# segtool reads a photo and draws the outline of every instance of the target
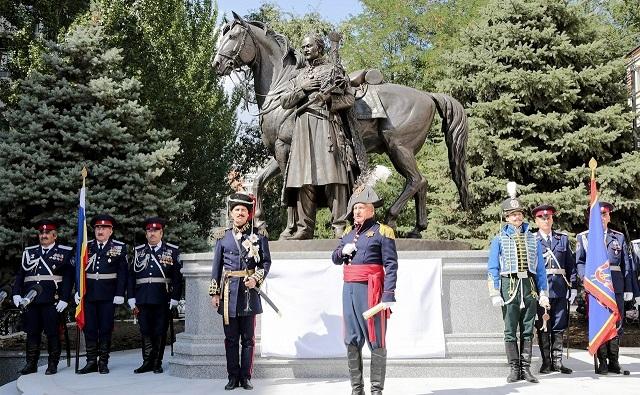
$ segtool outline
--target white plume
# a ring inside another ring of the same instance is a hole
[[[388,167],[380,165],[376,165],[376,166],[367,180],[367,185],[374,187],[378,180],[379,180],[385,183],[391,174],[391,170]]]
[[[516,189],[517,185],[516,182],[511,181],[507,183],[507,192],[509,196],[513,199],[514,198],[516,198]]]

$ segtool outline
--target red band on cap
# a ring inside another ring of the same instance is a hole
[[[601,209],[601,213],[605,213],[605,212],[609,213],[610,211],[609,207],[605,206],[602,206]]]
[[[108,220],[100,220],[96,221],[96,226],[113,226],[112,222]]]
[[[549,209],[543,209],[545,210],[540,210],[536,212],[535,216],[538,217],[540,217],[548,215],[553,215],[555,212],[553,210]]]
[[[162,224],[156,223],[148,223],[146,227],[147,230],[152,229],[161,229],[163,228]]]
[[[45,231],[58,229],[57,228],[55,225],[51,224],[44,224],[37,228],[41,231]]]

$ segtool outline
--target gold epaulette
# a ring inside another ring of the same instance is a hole
[[[217,240],[219,240],[223,238],[225,234],[227,228],[221,227],[218,228],[214,229],[213,233],[213,237]]]
[[[261,227],[263,228],[259,228],[257,232],[258,234],[266,238],[268,238],[268,230],[267,232],[266,227]]]
[[[395,239],[395,233],[393,229],[387,225],[380,223],[379,222],[380,227],[379,228],[379,233],[384,236],[391,239]]]
[[[352,229],[352,226],[351,225],[347,225],[342,235],[342,237],[343,237],[349,233]]]

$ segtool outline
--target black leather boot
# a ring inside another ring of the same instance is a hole
[[[98,370],[97,359],[97,343],[94,341],[86,341],[86,354],[87,364],[81,369],[76,372],[78,374],[85,374],[99,371]]]
[[[371,395],[381,395],[384,388],[384,384],[385,380],[386,372],[387,352],[385,348],[376,348],[371,351],[370,382],[371,380]]]
[[[540,351],[542,358],[542,363],[541,367],[539,371],[542,374],[550,373],[552,371],[551,350],[551,342],[550,333],[539,330],[538,329],[537,334]]]
[[[25,375],[37,372],[37,366],[40,354],[40,344],[35,342],[28,342],[26,346],[26,365],[18,372],[22,375]]]
[[[532,383],[539,383],[538,379],[530,372],[531,361],[532,355],[532,339],[526,339],[522,341],[521,340],[520,359],[521,375],[522,379]]]
[[[57,366],[60,358],[61,352],[61,343],[60,339],[58,335],[48,338],[48,351],[49,355],[48,360],[48,366],[45,372],[45,375],[52,375],[57,373]]]
[[[558,332],[553,332],[551,336],[552,368],[553,371],[558,371],[564,374],[572,374],[572,369],[563,366],[562,360],[563,344],[563,331]]]
[[[153,370],[153,360],[155,357],[153,354],[152,342],[151,337],[143,336],[142,339],[142,351],[143,361],[142,365],[138,368],[133,371],[137,374],[149,372]]]
[[[232,390],[238,387],[239,385],[239,381],[238,379],[234,377],[230,377],[228,382],[225,386],[224,389],[227,390]]]
[[[108,374],[110,371],[108,367],[108,363],[110,354],[110,348],[111,344],[110,340],[104,340],[100,342],[98,351],[99,353],[98,370],[100,374]]]
[[[605,343],[600,346],[597,351],[598,367],[596,370],[596,373],[602,375],[607,375],[608,373],[607,352],[607,343]]]
[[[612,339],[607,343],[608,359],[609,360],[608,367],[608,371],[612,373],[619,374],[629,375],[630,374],[627,370],[622,369],[619,363],[619,350],[620,338],[616,337]]]
[[[507,382],[510,383],[516,382],[520,380],[520,355],[517,342],[505,342],[505,347],[508,363],[510,367],[510,372],[507,378]]]
[[[155,354],[155,358],[153,366],[153,372],[157,374],[163,373],[162,363],[163,359],[164,352],[166,344],[166,335],[164,336],[159,336],[155,338],[154,343]]]
[[[251,382],[250,378],[246,377],[240,379],[239,385],[246,390],[253,390],[254,387],[253,386]]]
[[[347,345],[347,353],[348,365],[350,376],[350,380],[352,388],[352,395],[365,395],[364,389],[363,374],[363,369],[362,356],[361,349],[354,345]]]

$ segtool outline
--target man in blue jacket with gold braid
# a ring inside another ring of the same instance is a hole
[[[542,251],[538,246],[535,235],[529,231],[529,224],[524,222],[524,209],[521,203],[516,197],[516,183],[509,183],[507,187],[510,197],[500,204],[507,223],[491,242],[488,265],[488,285],[492,304],[497,307],[501,307],[505,326],[504,338],[507,357],[511,370],[506,382],[513,382],[523,379],[537,384],[538,380],[530,372],[534,323],[538,304],[546,309],[550,309],[547,287],[547,276]],[[518,331],[520,336],[520,343],[518,348]]]
[[[332,256],[334,264],[343,265],[344,274],[343,297],[343,316],[345,331],[345,338],[352,391],[353,395],[364,395],[364,389],[362,359],[362,347],[366,341],[371,351],[371,395],[381,395],[384,388],[387,353],[385,340],[386,330],[386,322],[391,313],[391,308],[395,302],[395,293],[398,265],[394,231],[388,226],[375,221],[375,206],[382,206],[382,200],[369,185],[363,184],[355,190],[348,203],[348,208],[353,218],[354,228],[346,230]],[[363,316],[363,312],[381,303],[382,310],[366,321]]]

